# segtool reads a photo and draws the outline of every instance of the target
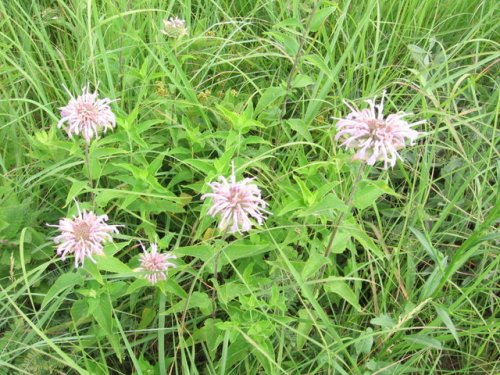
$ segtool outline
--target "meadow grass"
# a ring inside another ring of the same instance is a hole
[[[100,0],[8,0],[0,3],[0,374],[499,374],[498,225],[498,142],[499,2],[485,0],[219,1]],[[389,170],[361,165],[335,141],[335,121],[348,112],[344,99],[363,108],[365,101],[386,91],[386,112],[413,112],[415,121],[426,120],[419,142],[401,152],[404,161]],[[210,181],[229,174],[232,160],[238,176],[255,177],[272,214],[264,224],[245,234],[229,235],[217,230],[217,220],[207,215],[209,203],[200,200]],[[76,205],[107,214],[121,232],[95,265],[89,261],[79,270],[55,257],[54,230],[45,225],[76,213]],[[119,126],[90,144],[87,166],[83,140],[70,140],[57,126],[59,109],[88,82],[104,96],[120,99],[111,105]],[[158,241],[161,249],[172,251],[179,258],[167,281],[152,287],[137,275],[139,244]],[[190,35],[175,39],[160,33],[163,19],[172,16],[184,18]],[[331,253],[324,257],[332,231],[336,231]]]

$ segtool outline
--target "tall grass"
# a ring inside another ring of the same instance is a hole
[[[81,1],[0,1],[0,294],[0,374],[494,374],[499,372],[498,276],[498,115],[499,7],[496,1],[463,0],[349,1],[165,1],[151,0]],[[363,101],[385,91],[390,95],[386,110],[413,112],[416,119],[427,119],[419,144],[402,152],[405,160],[392,169],[364,168],[361,183],[356,181],[357,166],[335,140],[335,118],[345,116],[344,98],[363,106]],[[209,181],[229,173],[231,159],[236,161],[238,175],[255,176],[273,213],[264,226],[246,235],[229,237],[219,234],[200,197]],[[74,201],[107,214],[113,222],[123,226],[119,240],[107,249],[106,261],[77,270],[54,257],[53,230],[44,226],[76,212]],[[113,105],[119,127],[90,146],[90,187],[81,144],[70,140],[56,126],[60,108],[89,81],[102,95],[121,99]],[[178,254],[180,265],[160,287],[150,287],[134,277],[139,241],[155,241]],[[186,19],[190,36],[172,41],[159,32],[163,18],[173,15]],[[323,256],[333,225],[342,214],[331,256]],[[214,278],[214,257],[220,252],[218,278]],[[352,190],[356,189],[354,207],[345,207]],[[215,287],[217,300],[210,300]]]

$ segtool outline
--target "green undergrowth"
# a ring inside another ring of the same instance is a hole
[[[499,29],[499,2],[472,0],[233,1],[85,0],[0,1],[0,374],[363,374],[499,374],[499,310],[498,195]],[[427,120],[418,130],[425,133],[416,144],[400,152],[403,158],[393,169],[362,167],[335,140],[335,119],[346,115],[345,99],[364,109],[365,101],[387,90],[385,112],[413,112],[412,121]],[[207,183],[230,174],[233,160],[238,178],[254,177],[272,213],[264,224],[245,234],[223,235],[217,228],[217,220],[206,214],[210,203],[199,198],[209,190]],[[45,226],[76,213],[78,206],[109,216],[110,223],[121,225],[120,233],[96,262],[75,270],[71,259],[63,263],[55,254],[54,228]],[[112,104],[118,127],[90,144],[88,169],[83,140],[69,140],[57,125],[60,108],[88,82],[103,96],[118,100]],[[158,241],[160,249],[176,253],[178,267],[169,271],[168,280],[153,287],[136,275],[140,244]],[[160,33],[162,20],[173,15],[185,19],[190,35],[172,40]],[[324,257],[331,230],[337,230],[330,256]]]

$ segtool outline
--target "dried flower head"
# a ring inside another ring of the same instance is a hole
[[[173,38],[178,38],[189,34],[188,33],[184,20],[182,20],[177,17],[170,17],[170,18],[163,20],[163,28],[161,32],[166,35]]]
[[[60,108],[61,116],[57,126],[60,128],[67,122],[65,130],[70,139],[75,135],[81,135],[89,144],[92,138],[97,138],[98,134],[101,130],[105,132],[109,129],[113,129],[116,125],[116,121],[115,116],[109,105],[113,101],[109,98],[99,99],[96,91],[91,94],[88,83],[83,89],[82,94],[75,99],[70,92],[71,99],[66,106]]]
[[[234,163],[232,166],[232,173],[228,181],[224,176],[219,177],[219,182],[214,182],[207,184],[212,188],[212,193],[204,194],[201,199],[212,198],[212,205],[208,211],[208,214],[213,217],[220,213],[220,220],[219,227],[222,231],[228,229],[229,233],[250,231],[252,224],[250,217],[256,220],[260,226],[265,219],[264,213],[269,213],[264,209],[267,205],[265,201],[261,198],[261,192],[257,185],[250,183],[254,178],[246,178],[239,182],[236,182],[234,168]]]
[[[97,263],[93,256],[103,254],[103,244],[107,242],[112,242],[112,238],[111,233],[118,233],[117,226],[107,224],[108,217],[105,215],[96,216],[93,212],[81,211],[78,207],[78,215],[74,215],[72,219],[64,218],[60,220],[58,225],[50,225],[48,226],[59,228],[60,234],[53,239],[57,245],[57,253],[61,258],[64,261],[68,255],[73,254],[75,258],[75,267],[78,267],[79,263],[82,267],[87,256],[92,262]]]
[[[140,268],[137,270],[145,273],[145,278],[153,284],[156,284],[158,281],[167,279],[167,272],[168,268],[174,268],[177,266],[173,263],[169,262],[169,259],[174,259],[178,258],[173,254],[169,253],[159,253],[157,248],[157,244],[153,242],[150,246],[151,250],[149,253],[146,249],[141,242],[141,246],[143,250],[143,254],[140,255]]]
[[[341,119],[336,123],[337,132],[335,139],[343,138],[344,140],[341,146],[348,148],[353,148],[357,150],[354,159],[363,160],[369,165],[374,165],[376,161],[384,160],[384,168],[393,167],[396,163],[397,158],[401,158],[398,151],[405,146],[406,138],[412,145],[420,133],[411,128],[426,121],[420,121],[412,123],[407,122],[403,118],[413,114],[409,113],[403,113],[391,114],[384,118],[383,111],[385,90],[379,105],[375,103],[376,97],[372,100],[366,100],[370,107],[362,110],[353,107],[344,101],[351,111],[346,118]]]

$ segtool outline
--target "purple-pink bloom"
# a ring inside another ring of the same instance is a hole
[[[185,21],[176,17],[170,17],[170,18],[163,20],[163,28],[161,32],[166,35],[173,38],[178,38],[182,36],[189,35],[185,23]]]
[[[112,238],[111,233],[118,233],[117,225],[109,225],[106,223],[108,219],[107,215],[96,215],[92,212],[82,211],[78,210],[78,215],[74,215],[72,219],[64,218],[60,220],[58,225],[48,225],[59,229],[60,234],[53,239],[57,245],[57,253],[61,258],[64,261],[68,255],[74,254],[75,260],[75,268],[81,263],[82,267],[87,256],[92,262],[97,263],[93,256],[103,254],[103,244],[107,242],[112,242]]]
[[[173,254],[169,253],[159,253],[158,251],[157,244],[153,242],[150,246],[151,250],[149,253],[141,243],[141,247],[143,248],[143,254],[140,255],[140,266],[137,270],[145,273],[144,278],[153,284],[155,284],[161,280],[166,280],[167,276],[167,272],[168,268],[174,268],[177,266],[173,263],[169,262],[169,259],[174,259],[178,258]]]
[[[228,181],[224,176],[219,177],[219,182],[213,182],[208,184],[213,192],[202,195],[201,199],[212,198],[212,205],[208,211],[208,215],[214,217],[220,213],[219,229],[224,230],[228,229],[230,233],[250,231],[252,224],[251,218],[255,219],[260,226],[265,219],[264,213],[268,213],[265,209],[267,205],[265,201],[261,198],[261,192],[257,185],[251,183],[254,178],[244,178],[241,182],[236,182],[234,164],[232,168],[232,173]]]
[[[113,101],[109,98],[99,99],[96,91],[91,94],[88,83],[83,89],[82,94],[76,98],[70,93],[71,98],[67,105],[60,108],[61,118],[57,125],[59,129],[67,122],[65,130],[70,139],[75,135],[81,135],[89,144],[92,138],[97,138],[98,134],[101,130],[105,132],[109,129],[113,129],[116,125],[116,118],[109,105]]]
[[[412,127],[426,122],[424,120],[412,123],[409,123],[402,118],[413,114],[411,113],[403,113],[391,114],[384,118],[383,111],[385,91],[384,91],[380,104],[376,104],[376,97],[372,100],[366,100],[370,107],[362,110],[353,107],[344,101],[351,111],[345,118],[341,119],[337,122],[336,127],[338,132],[335,137],[336,140],[342,138],[344,142],[340,145],[349,148],[353,148],[357,150],[354,159],[359,160],[363,160],[369,165],[374,165],[376,161],[384,160],[384,168],[393,167],[396,163],[397,158],[401,158],[398,151],[405,146],[406,138],[412,145],[420,133],[413,129]]]

